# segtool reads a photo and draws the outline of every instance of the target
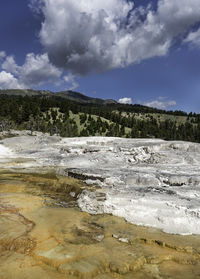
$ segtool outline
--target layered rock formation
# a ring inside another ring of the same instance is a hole
[[[8,171],[4,169],[0,171],[0,279],[36,279],[40,278],[57,279],[92,279],[115,279],[131,279],[152,278],[165,279],[169,278],[178,279],[194,279],[199,278],[200,262],[200,238],[196,236],[182,236],[167,234],[155,229],[137,226],[127,223],[124,219],[109,215],[92,215],[82,212],[73,205],[77,194],[87,186],[73,179],[60,177],[54,173],[28,173],[24,170]]]
[[[12,166],[15,161],[15,168],[34,167],[53,167],[62,174],[85,180],[88,185],[98,186],[95,191],[87,190],[83,191],[79,196],[78,203],[81,209],[92,214],[107,213],[122,217],[131,223],[159,228],[168,233],[189,234],[199,234],[200,229],[200,144],[185,142],[167,142],[162,140],[150,139],[128,139],[95,137],[87,138],[68,138],[62,139],[56,136],[52,137],[40,134],[36,136],[24,136],[2,140],[3,147],[11,150],[7,159],[0,159],[1,166]]]

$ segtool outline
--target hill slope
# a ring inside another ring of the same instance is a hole
[[[45,132],[52,134],[58,134],[64,137],[85,136],[108,136],[134,138],[160,138],[168,140],[185,140],[189,141],[200,142],[200,114],[190,114],[180,111],[168,111],[160,110],[139,105],[123,105],[111,100],[105,100],[88,97],[80,93],[71,91],[54,93],[47,91],[23,90],[0,90],[0,131],[12,129],[20,129],[18,130],[29,129],[31,133],[35,130]]]

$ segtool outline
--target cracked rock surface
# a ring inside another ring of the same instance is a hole
[[[96,191],[85,190],[79,195],[78,204],[81,209],[89,213],[96,214],[108,213],[116,216],[123,217],[128,221],[134,224],[148,226],[158,228],[165,232],[179,234],[200,234],[200,144],[187,142],[168,142],[156,139],[127,139],[98,137],[84,138],[60,138],[55,136],[51,137],[46,135],[39,134],[36,136],[23,136],[1,140],[0,151],[0,167],[23,168],[52,167],[63,174],[84,180],[89,185],[97,185]]]
[[[74,179],[61,177],[52,172],[41,173],[29,172],[25,170],[0,170],[0,279],[36,279],[40,278],[55,279],[141,279],[195,279],[200,278],[200,236],[185,236],[166,234],[156,229],[138,226],[128,223],[124,219],[106,214],[96,215],[91,215],[85,212],[81,212],[76,206],[69,207],[70,199],[74,199],[70,194],[72,186],[75,194],[79,193],[79,189],[84,185]]]

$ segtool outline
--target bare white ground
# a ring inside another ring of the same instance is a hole
[[[9,159],[12,154],[21,158],[28,158],[36,161],[23,163],[18,167],[53,166],[59,169],[64,169],[66,174],[83,179],[89,184],[94,184],[101,187],[94,192],[84,191],[79,197],[78,203],[81,209],[93,214],[104,213],[109,213],[123,217],[128,221],[135,224],[155,227],[169,233],[186,234],[200,234],[200,144],[185,142],[167,142],[162,140],[152,139],[127,139],[98,137],[84,138],[66,138],[62,139],[56,136],[52,137],[40,134],[36,136],[22,136],[14,138],[9,138],[2,141],[0,147],[0,157],[5,159],[10,152]]]

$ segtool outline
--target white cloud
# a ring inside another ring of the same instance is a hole
[[[27,55],[23,65],[17,65],[13,56],[6,56],[6,52],[0,51],[0,59],[2,59],[2,70],[1,74],[5,77],[5,73],[10,74],[9,78],[16,82],[19,87],[36,87],[49,82],[58,83],[64,81],[74,89],[78,86],[73,74],[87,74],[93,71],[104,71],[121,67],[125,67],[133,63],[138,63],[143,60],[153,57],[166,55],[177,37],[182,38],[184,42],[189,42],[196,45],[200,45],[200,31],[191,32],[184,41],[184,38],[194,25],[200,21],[200,9],[199,0],[158,0],[157,10],[153,10],[151,6],[135,8],[132,1],[122,0],[108,0],[104,1],[94,0],[29,0],[31,8],[37,13],[42,12],[44,17],[39,35],[42,44],[46,50],[46,53],[38,55],[31,53]],[[63,76],[61,69],[68,70],[70,74]]]
[[[1,66],[2,70],[0,73],[1,77],[0,84],[0,89],[21,88],[28,88],[37,87],[48,82],[53,83],[59,83],[63,82],[62,77],[62,71],[50,63],[49,59],[47,54],[36,55],[32,53],[28,53],[26,56],[25,63],[21,66],[17,65],[13,56],[4,57],[4,61]]]
[[[125,97],[120,99],[119,98],[118,103],[125,104],[132,104],[132,98],[129,98]]]
[[[48,54],[36,55],[32,53],[28,53],[30,54],[27,54],[26,59],[24,65],[20,67],[19,74],[19,78],[21,82],[25,84],[29,87],[35,86],[39,86],[45,83],[50,82],[58,82],[61,76],[62,72],[54,66],[49,62]]]
[[[16,74],[18,72],[19,68],[17,65],[13,56],[8,56],[5,59],[4,63],[3,61],[1,68],[2,66],[2,69],[7,71],[8,72]]]
[[[69,73],[69,74],[63,77],[64,81],[69,85],[69,90],[75,90],[79,85],[77,81],[75,80],[75,76],[73,74]]]
[[[79,74],[86,74],[92,71],[104,71],[115,68],[124,67],[133,63],[137,63],[144,59],[153,57],[166,55],[176,36],[184,36],[194,24],[198,22],[200,18],[200,9],[199,0],[159,0],[157,10],[153,11],[150,5],[145,9],[143,8],[133,9],[133,3],[125,0],[108,0],[104,1],[84,0],[77,1],[71,0],[34,0],[32,4],[35,8],[38,2],[44,15],[44,21],[40,33],[40,39],[48,54],[51,62],[55,65]],[[126,18],[129,13],[129,19]]]
[[[10,73],[4,72],[6,71],[1,71],[0,74],[0,89],[20,89],[24,88],[24,85],[19,83],[19,81]]]
[[[200,47],[200,27],[198,30],[191,32],[190,32],[184,41],[184,43],[189,43],[193,45],[194,46]]]
[[[6,55],[5,51],[0,51],[0,60],[4,58]]]
[[[155,100],[148,102],[143,103],[144,106],[152,107],[160,109],[167,109],[169,107],[174,106],[176,105],[176,101],[173,100],[165,101],[164,100],[167,97],[159,97],[158,100]],[[162,98],[163,98],[163,100],[162,102]]]
[[[41,12],[41,10],[43,6],[43,0],[29,0],[29,4],[28,5],[30,9],[34,11],[35,14],[40,14]]]

